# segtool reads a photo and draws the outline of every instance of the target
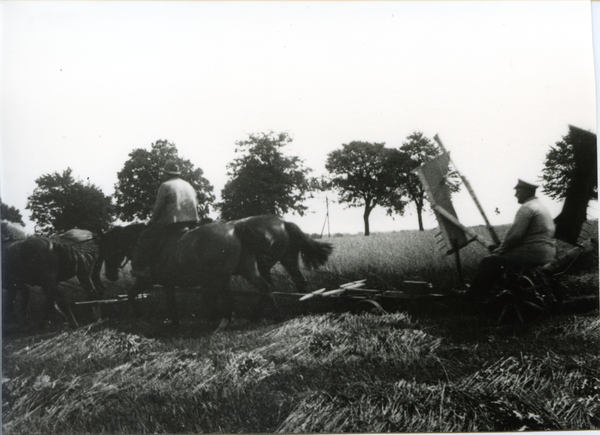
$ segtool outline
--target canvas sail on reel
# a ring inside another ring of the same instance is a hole
[[[489,250],[493,247],[499,245],[500,241],[493,227],[489,222],[476,196],[467,179],[455,169],[473,199],[485,222],[493,241],[488,240],[460,223],[451,200],[451,192],[448,186],[447,180],[449,173],[450,156],[437,135],[433,138],[443,151],[441,155],[421,165],[413,171],[417,174],[438,222],[439,233],[436,237],[436,241],[446,255],[455,254],[457,269],[462,283],[462,278],[459,251],[470,243],[475,241],[481,244]]]

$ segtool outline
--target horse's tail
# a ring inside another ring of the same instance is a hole
[[[298,247],[304,264],[308,269],[315,269],[325,264],[333,250],[332,244],[315,240],[301,230],[296,224],[289,222],[285,222],[285,228],[289,236],[292,245]]]
[[[99,257],[99,247],[93,239],[77,242],[64,239],[58,237],[47,240],[52,248],[58,252],[62,268],[66,270],[72,269],[75,274],[91,274],[93,268]]]

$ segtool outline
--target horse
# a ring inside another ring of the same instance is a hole
[[[292,279],[299,292],[305,293],[307,282],[299,268],[300,255],[305,266],[310,269],[316,269],[326,263],[333,249],[331,244],[314,240],[307,235],[295,224],[273,215],[260,215],[246,218],[230,222],[242,244],[242,251],[239,264],[233,274],[245,278],[262,292],[270,292],[273,285],[270,271],[277,262],[281,263]],[[102,235],[100,244],[101,258],[105,265],[105,276],[112,281],[118,280],[118,272],[132,257],[140,234],[148,226],[137,223],[123,227],[117,226]]]
[[[315,268],[324,264],[333,250],[329,243],[315,241],[301,231],[299,227],[276,216],[264,215],[227,222],[220,221],[198,226],[169,241],[159,249],[158,260],[155,269],[159,275],[151,282],[138,278],[128,293],[130,305],[136,314],[140,314],[134,298],[154,283],[161,284],[165,287],[172,323],[179,324],[175,308],[174,287],[205,286],[215,285],[209,293],[214,302],[222,296],[222,306],[215,311],[215,316],[222,313],[221,329],[230,321],[233,308],[233,303],[228,274],[242,276],[257,288],[264,295],[270,293],[272,289],[270,270],[277,262],[281,262],[299,288],[305,292],[306,282],[299,269],[298,262],[300,254],[306,267]],[[117,226],[101,235],[100,247],[101,259],[105,265],[105,276],[112,281],[118,280],[118,271],[133,257],[139,235],[147,226],[143,224],[133,224],[123,227]],[[232,258],[221,253],[220,246],[233,246],[237,244],[240,249],[235,267],[230,271]],[[188,264],[191,270],[199,269],[196,279],[186,280],[184,276],[189,273],[181,264]],[[210,273],[213,269],[221,275],[216,280]],[[195,248],[185,247],[193,243],[197,244]]]
[[[104,263],[105,268],[104,273],[107,279],[114,282],[118,280],[119,274],[119,269],[122,269],[133,257],[138,241],[140,235],[148,226],[143,223],[136,223],[123,226],[116,226],[100,235],[100,263]]]
[[[2,287],[7,289],[8,312],[14,309],[17,292],[22,290],[23,300],[23,307],[27,307],[30,286],[41,286],[47,298],[45,315],[45,319],[53,306],[63,315],[72,328],[77,328],[77,322],[66,302],[58,293],[58,283],[76,277],[86,292],[88,299],[98,298],[104,287],[99,275],[101,264],[97,261],[99,257],[99,247],[94,234],[88,230],[73,229],[54,237],[18,234],[10,223],[2,222]]]
[[[262,278],[272,287],[271,270],[278,261],[289,274],[300,293],[306,293],[307,282],[299,269],[299,258],[302,257],[303,265],[309,269],[316,269],[326,263],[333,249],[332,244],[315,240],[301,230],[296,224],[286,221],[276,215],[258,215],[232,221],[237,234],[241,241],[245,251],[256,259],[258,270]]]
[[[139,293],[147,290],[154,284],[162,285],[165,291],[170,318],[173,325],[179,325],[179,319],[176,310],[175,287],[186,288],[202,287],[215,309],[211,315],[211,320],[221,320],[218,330],[225,328],[231,319],[234,301],[230,286],[230,278],[239,266],[242,247],[240,240],[235,234],[235,227],[230,223],[212,223],[190,229],[182,230],[180,234],[174,234],[162,243],[157,253],[157,259],[152,279],[138,277],[128,292],[128,300],[134,312],[139,315],[136,299]],[[107,253],[105,236],[102,243],[105,247],[102,252]]]
[[[31,235],[27,232],[23,226],[6,220],[2,220],[1,225],[2,259],[2,287],[3,291],[7,286],[6,293],[6,299],[4,299],[4,291],[3,294],[3,301],[2,306],[3,320],[12,315],[13,315],[17,301],[16,297],[18,290],[15,285],[7,285],[7,270],[8,266],[5,266],[5,250],[8,245],[15,241],[25,239]],[[25,310],[29,294],[28,288],[24,288],[22,292],[24,301]]]

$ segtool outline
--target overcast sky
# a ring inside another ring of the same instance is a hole
[[[35,178],[71,167],[76,178],[96,184],[108,195],[113,194],[118,172],[134,148],[147,148],[161,138],[176,144],[180,155],[202,169],[218,195],[227,180],[226,166],[234,157],[235,142],[246,139],[250,133],[287,131],[294,139],[286,153],[300,156],[316,175],[325,174],[326,154],[352,141],[385,142],[388,147],[399,147],[414,130],[432,138],[437,133],[451,153],[457,169],[468,178],[494,225],[511,222],[518,207],[513,190],[517,178],[538,179],[549,147],[566,135],[570,124],[596,133],[596,103],[591,10],[599,7],[587,1],[335,2],[75,2],[0,1],[2,20],[0,95],[1,99],[1,201],[18,208],[27,220],[26,200],[36,187]],[[330,192],[330,233],[362,232],[362,209],[347,209],[334,202],[338,195]],[[308,216],[287,215],[307,232],[321,233],[326,216],[325,194],[308,202]],[[418,228],[415,209],[409,208],[404,217],[391,218],[376,209],[371,216],[371,231],[387,231]],[[469,225],[484,223],[465,191],[454,199],[460,220]],[[562,206],[544,197],[554,216]],[[426,227],[436,227],[434,216],[426,213]]]

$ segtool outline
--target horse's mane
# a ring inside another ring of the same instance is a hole
[[[11,222],[6,220],[2,220],[1,225],[1,233],[2,241],[9,241],[22,240],[30,236],[26,231],[23,226],[19,224]]]

